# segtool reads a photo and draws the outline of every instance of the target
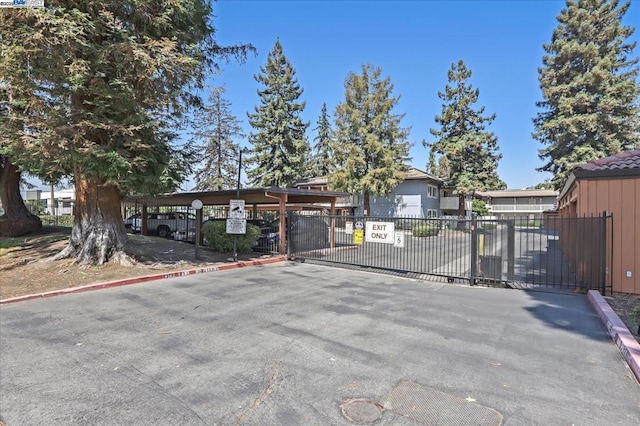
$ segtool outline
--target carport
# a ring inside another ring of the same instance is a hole
[[[142,235],[147,235],[147,210],[149,206],[165,206],[190,207],[195,199],[201,200],[204,206],[228,206],[231,200],[239,199],[244,200],[246,206],[252,206],[253,216],[255,218],[259,207],[273,206],[279,213],[280,217],[284,217],[287,211],[296,211],[314,209],[327,209],[331,215],[335,215],[336,198],[350,195],[343,192],[325,191],[306,189],[270,187],[272,188],[249,188],[245,189],[201,192],[189,192],[151,196],[136,196],[125,198],[125,202],[138,204],[141,208]],[[196,209],[196,227],[200,227],[203,220],[202,215],[202,209]],[[280,254],[285,254],[286,250],[285,239],[281,238],[278,247]],[[335,243],[333,239],[335,224],[335,220],[331,220],[331,248]],[[285,221],[280,220],[279,235],[285,235]]]

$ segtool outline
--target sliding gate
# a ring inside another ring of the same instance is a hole
[[[544,220],[516,219],[474,219],[407,218],[305,215],[290,213],[287,223],[289,257],[360,268],[405,273],[425,279],[432,278],[476,284],[493,284],[532,289],[547,288],[581,291],[596,289],[604,293],[611,288],[610,278],[606,272],[611,262],[611,216],[572,218],[548,218]]]

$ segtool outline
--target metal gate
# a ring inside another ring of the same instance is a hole
[[[287,223],[287,244],[289,257],[354,267],[411,274],[420,278],[445,279],[450,282],[465,281],[474,284],[503,285],[510,287],[535,289],[544,288],[579,290],[597,289],[604,293],[612,287],[607,271],[611,261],[611,216],[574,218],[549,218],[544,220],[518,219],[447,219],[309,215],[289,213]]]

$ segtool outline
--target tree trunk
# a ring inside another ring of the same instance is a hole
[[[458,219],[457,229],[462,230],[466,229],[466,225],[464,219],[466,219],[465,197],[464,193],[458,195],[459,200],[458,211]]]
[[[368,190],[364,188],[363,193],[363,200],[364,216],[369,216],[371,215],[370,204],[370,194]]]
[[[94,265],[101,265],[110,260],[121,265],[131,265],[134,261],[123,251],[128,239],[120,211],[120,193],[118,187],[103,180],[91,179],[76,173],[75,180],[75,189],[76,195],[73,228],[68,246],[53,259],[57,260],[70,257],[75,259],[74,263]]]
[[[25,235],[36,231],[42,228],[42,223],[39,217],[32,214],[27,208],[24,203],[20,193],[20,179],[21,173],[13,163],[6,157],[0,156],[0,201],[4,210],[4,215],[0,216],[0,236],[7,237],[13,237]]]

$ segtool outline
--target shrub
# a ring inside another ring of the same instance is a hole
[[[497,227],[498,226],[494,223],[480,223],[482,222],[478,223],[479,228],[480,228],[487,231],[491,230],[495,230]]]
[[[234,234],[226,234],[226,221],[212,221],[205,224],[203,228],[203,234],[207,239],[211,248],[220,252],[229,252],[233,251]],[[260,235],[260,227],[247,223],[246,228],[246,234],[237,234],[237,250],[242,253],[251,252],[253,246]]]
[[[412,230],[412,235],[415,237],[425,237],[434,236],[438,235],[440,229],[436,226],[430,225],[416,225]]]
[[[64,215],[60,216],[48,215],[39,215],[43,226],[52,226],[69,227],[73,227],[74,215]]]

